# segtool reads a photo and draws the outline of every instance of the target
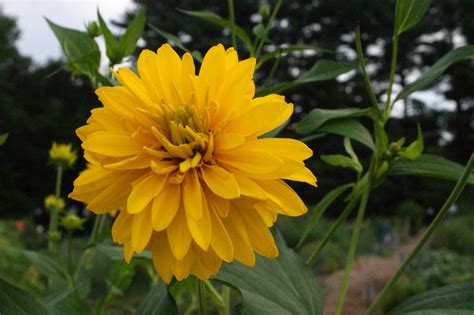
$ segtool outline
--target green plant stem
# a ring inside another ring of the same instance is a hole
[[[370,185],[371,182],[370,179],[365,188],[359,207],[355,224],[351,239],[350,246],[347,259],[342,282],[339,291],[339,295],[337,303],[336,308],[335,314],[338,315],[342,314],[342,310],[344,305],[349,279],[350,274],[353,262],[355,258],[356,251],[362,224],[368,200],[371,188]]]
[[[58,232],[58,228],[59,214],[57,210],[50,210],[49,234],[50,237],[53,234]],[[55,195],[56,198],[59,198],[61,194],[61,187],[63,171],[63,167],[59,165],[56,169]],[[50,238],[48,242],[48,248],[52,251],[56,251],[56,241]]]
[[[397,33],[395,33],[392,39],[392,50],[391,63],[389,79],[389,84],[387,92],[387,99],[385,104],[384,113],[383,118],[384,116],[384,122],[388,120],[391,110],[392,105],[391,98],[393,87],[396,68],[397,63],[398,47],[398,37]]]
[[[359,63],[362,73],[364,82],[370,99],[373,106],[377,111],[377,114],[380,114],[380,111],[378,107],[378,102],[374,91],[368,76],[365,63],[365,59],[363,51],[360,31],[360,27],[358,26],[357,25],[356,31],[356,35],[355,39],[356,49],[358,57]]]
[[[223,298],[215,288],[210,281],[206,280],[205,282],[204,280],[207,289],[210,294],[210,296],[215,303],[221,308],[225,307],[224,306],[224,300]]]
[[[198,279],[197,280],[197,292],[199,308],[199,314],[202,315],[206,315],[208,314],[207,307],[206,290],[206,286],[205,281]]]
[[[265,29],[265,33],[268,37],[268,33],[272,25],[281,6],[282,2],[282,0],[277,0],[277,1]],[[256,50],[255,57],[258,59],[259,56],[264,44],[265,39],[260,39]]]
[[[376,310],[380,307],[387,293],[397,281],[404,272],[413,259],[415,258],[432,235],[443,221],[448,213],[448,211],[454,203],[459,197],[465,186],[469,177],[473,171],[474,167],[474,153],[472,153],[468,163],[464,170],[463,174],[461,175],[451,193],[436,216],[423,235],[417,244],[415,248],[405,260],[396,272],[391,278],[377,297],[367,310],[366,315],[374,314]]]
[[[222,297],[223,295],[224,304],[223,315],[228,315],[232,314],[230,312],[231,292],[231,288],[227,286],[223,286]]]
[[[73,269],[72,262],[72,231],[69,231],[67,237],[67,253],[68,251],[67,258],[67,265],[70,273]]]
[[[306,264],[307,265],[313,264],[316,258],[339,227],[346,219],[352,211],[359,200],[357,197],[352,196],[350,201],[337,220],[331,227],[329,231],[325,235],[323,239],[318,243],[317,247],[311,256],[307,259]]]
[[[237,51],[237,44],[235,30],[234,26],[235,24],[235,18],[234,5],[234,1],[232,0],[227,0],[229,16],[231,23],[232,23],[231,32],[232,45]]]
[[[278,55],[273,64],[270,72],[268,76],[265,80],[263,84],[264,87],[268,87],[270,84],[272,79],[275,74],[279,64],[280,64],[280,59],[281,61],[280,55]]]

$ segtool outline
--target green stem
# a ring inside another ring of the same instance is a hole
[[[205,281],[198,279],[197,280],[197,294],[199,303],[199,314],[202,315],[207,315],[208,313],[207,308],[206,289]]]
[[[391,98],[393,87],[396,68],[397,63],[398,47],[398,35],[395,33],[392,39],[392,50],[391,63],[389,79],[389,84],[387,92],[387,99],[385,104],[384,113],[384,121],[386,121],[389,117],[392,105]]]
[[[47,234],[51,235],[58,232],[58,227],[59,215],[57,210],[51,210],[50,212],[49,233]],[[61,186],[62,180],[63,170],[62,166],[58,166],[56,170],[55,196],[55,197],[59,198],[61,194]],[[56,241],[50,238],[48,242],[48,248],[52,251],[56,251]]]
[[[280,55],[278,55],[273,64],[270,72],[268,76],[265,80],[263,84],[264,87],[268,87],[270,84],[277,69],[279,64],[280,64],[280,59],[281,61]]]
[[[360,199],[352,196],[350,201],[337,220],[331,227],[329,231],[325,235],[323,239],[319,242],[317,247],[311,256],[306,260],[306,265],[312,265],[319,254],[336,231],[339,227],[346,219],[352,211],[355,206]]]
[[[374,91],[368,76],[365,63],[365,59],[363,51],[360,31],[360,27],[358,26],[357,25],[356,32],[356,49],[358,57],[359,63],[362,73],[365,85],[370,99],[373,106],[377,111],[377,114],[379,114],[378,102]]]
[[[397,281],[411,262],[421,250],[431,236],[443,221],[448,213],[448,211],[454,203],[459,197],[465,186],[469,177],[473,171],[474,167],[474,153],[472,153],[468,163],[464,170],[463,174],[461,175],[451,193],[436,216],[423,235],[417,244],[415,248],[404,261],[397,271],[391,278],[377,297],[368,309],[366,315],[374,314],[376,310],[380,307],[387,293]]]
[[[265,30],[265,35],[266,33],[268,37],[268,33],[279,10],[282,3],[282,0],[277,0],[277,1],[270,17]],[[260,39],[256,50],[255,57],[256,58],[258,59],[259,56],[264,44],[265,39]]]
[[[342,282],[339,291],[339,295],[337,303],[336,308],[335,314],[338,315],[342,314],[342,311],[348,286],[350,273],[355,256],[360,233],[361,228],[367,204],[371,188],[370,187],[370,179],[365,188],[359,207],[355,224],[353,233],[351,239],[350,246],[348,254],[347,261],[345,268]]]
[[[68,232],[67,241],[67,253],[68,251],[67,258],[67,265],[70,273],[73,269],[72,262],[72,231],[70,231]]]
[[[223,298],[215,288],[210,281],[206,280],[205,282],[204,280],[207,289],[210,294],[210,296],[215,303],[221,308],[225,307],[224,306],[224,300]]]
[[[237,51],[237,44],[235,30],[235,18],[234,5],[234,1],[232,0],[227,0],[229,15],[230,20],[232,24],[231,31],[232,45]]]
[[[223,290],[222,294],[224,302],[224,304],[223,315],[228,315],[232,314],[230,312],[231,292],[231,288],[227,286],[223,286]]]

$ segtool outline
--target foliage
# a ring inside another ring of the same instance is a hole
[[[442,225],[436,233],[432,245],[433,248],[441,248],[448,249],[460,254],[470,256],[474,259],[474,242],[472,241],[474,238],[474,232],[472,228],[474,224],[474,214],[463,214],[450,218]]]

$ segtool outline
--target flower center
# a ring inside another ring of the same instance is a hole
[[[214,139],[213,134],[209,131],[210,123],[210,119],[208,109],[204,107],[199,108],[195,105],[187,104],[176,106],[166,104],[152,105],[154,112],[152,115],[154,121],[158,123],[150,128],[153,134],[165,151],[169,153],[170,159],[179,163],[179,172],[186,173],[189,169],[201,166],[202,164],[211,160],[214,146]]]

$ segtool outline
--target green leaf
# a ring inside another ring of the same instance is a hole
[[[161,281],[151,289],[151,290],[145,297],[142,302],[139,306],[136,313],[138,315],[159,315],[164,314],[171,315],[178,314],[178,309],[176,303],[171,295],[168,291],[166,285]]]
[[[119,46],[116,40],[108,27],[106,23],[103,19],[99,11],[100,10],[97,10],[97,14],[99,23],[102,33],[104,36],[106,47],[106,54],[109,59],[111,64],[113,64],[120,63],[123,57],[120,52]]]
[[[348,137],[359,142],[363,144],[372,150],[376,151],[375,145],[369,131],[359,122],[353,119],[338,119],[329,121],[318,128],[318,132],[336,134],[341,136]]]
[[[150,28],[164,38],[174,46],[175,46],[186,52],[191,53],[192,53],[189,49],[182,44],[180,39],[176,36],[170,33],[164,31],[155,26],[148,24]],[[202,58],[201,56],[197,56],[193,54],[194,58],[200,62],[202,62]]]
[[[127,56],[131,54],[135,49],[138,41],[142,35],[144,30],[145,22],[145,17],[144,10],[140,9],[138,13],[128,26],[125,32],[121,37],[119,41],[119,46],[123,57]]]
[[[124,260],[123,251],[123,246],[119,246],[111,244],[110,244],[106,241],[103,242],[98,244],[97,245],[97,250],[112,260],[117,260],[122,261]],[[145,258],[150,259],[152,258],[150,252],[146,251],[145,251],[138,255],[134,255],[136,256]]]
[[[338,187],[332,190],[325,195],[319,202],[313,210],[310,217],[308,219],[304,230],[297,245],[297,248],[301,246],[315,226],[317,221],[331,204],[345,191],[355,185],[353,183],[349,183]]]
[[[46,19],[50,27],[53,31],[61,46],[68,60],[70,68],[77,73],[85,75],[93,75],[98,69],[100,65],[100,51],[97,44],[87,33],[67,28],[62,27]]]
[[[314,109],[309,112],[302,120],[292,125],[291,128],[298,133],[303,134],[307,134],[312,132],[316,130],[325,123],[330,120],[337,119],[352,117],[365,116],[371,116],[373,112],[370,108],[366,109],[352,108],[347,108],[343,109],[337,109],[333,110],[323,109]]]
[[[463,172],[464,168],[463,166],[459,164],[439,156],[424,154],[422,154],[419,158],[413,161],[405,160],[400,160],[395,163],[389,172],[389,175],[395,176],[404,175],[410,175],[435,178],[448,180],[457,181]],[[474,184],[474,175],[471,175],[468,180],[467,184]]]
[[[233,29],[237,37],[242,40],[249,50],[250,52],[254,52],[254,47],[252,42],[250,38],[244,29],[228,20],[221,17],[213,12],[209,11],[192,11],[177,9],[181,12],[187,15],[198,18],[217,25],[224,28]]]
[[[410,298],[390,312],[389,315],[410,314],[427,314],[429,310],[438,310],[438,314],[440,314],[440,309],[447,309],[451,311],[457,310],[456,314],[463,314],[462,311],[469,311],[471,315],[474,311],[474,282],[466,282],[464,283],[454,284],[428,291]],[[424,313],[420,313],[417,311],[424,311]],[[441,313],[444,314],[451,314],[449,313]],[[436,313],[428,313],[430,314],[436,314]]]
[[[287,247],[281,235],[277,232],[276,239],[279,250],[279,257],[275,259],[268,259],[257,255],[255,267],[248,267],[236,262],[229,264],[224,264],[214,279],[226,283],[239,290],[242,297],[240,308],[241,314],[288,314],[303,314],[314,315],[323,314],[323,302],[322,293],[315,280],[315,276],[309,268],[305,266],[298,255]]]
[[[469,45],[455,49],[448,53],[440,59],[427,71],[419,78],[414,82],[404,87],[401,92],[397,96],[395,101],[399,100],[404,99],[414,92],[423,89],[432,83],[436,79],[450,66],[455,63],[466,60],[473,59],[474,57],[474,45]]]
[[[402,156],[410,160],[414,160],[418,158],[422,153],[424,149],[424,146],[423,137],[420,125],[418,123],[418,131],[417,140],[411,143],[404,151],[401,155]]]
[[[6,315],[34,315],[39,314],[37,315],[47,314],[46,309],[38,301],[32,294],[17,287],[1,279],[0,280],[0,313]]]
[[[399,35],[404,32],[416,25],[423,17],[428,10],[431,4],[431,0],[397,0],[396,7],[395,21],[396,25],[395,29],[397,34]]]
[[[40,273],[45,275],[49,278],[53,278],[59,280],[63,282],[68,282],[70,279],[67,269],[63,261],[62,261],[56,256],[49,252],[27,251],[26,249],[24,252],[25,255],[38,270]]]
[[[263,64],[272,59],[282,54],[287,53],[301,51],[305,51],[326,52],[330,53],[334,51],[310,45],[291,45],[291,46],[279,48],[271,52],[265,53],[258,61],[256,68],[259,69]]]
[[[352,144],[349,137],[344,137],[344,142],[343,140],[344,147],[346,151],[355,163],[356,163],[361,166],[360,167],[362,170],[362,166],[357,155],[356,154],[353,149]]]
[[[376,120],[374,124],[374,128],[376,136],[376,144],[377,150],[379,154],[382,154],[387,151],[389,143],[388,137],[383,125],[380,121]]]
[[[6,141],[8,137],[8,133],[3,133],[5,134],[0,134],[0,146],[4,144]]]
[[[274,93],[279,93],[286,90],[305,84],[321,81],[329,80],[333,79],[342,74],[357,68],[358,64],[357,61],[349,62],[340,62],[329,60],[318,60],[313,66],[313,67],[293,82],[284,82],[261,90],[256,93],[257,96],[262,96]]]
[[[354,170],[359,173],[362,172],[362,168],[360,164],[358,164],[351,158],[347,156],[338,154],[334,154],[336,155],[321,155],[320,157],[322,161],[328,164],[336,167],[349,168],[353,169]]]

